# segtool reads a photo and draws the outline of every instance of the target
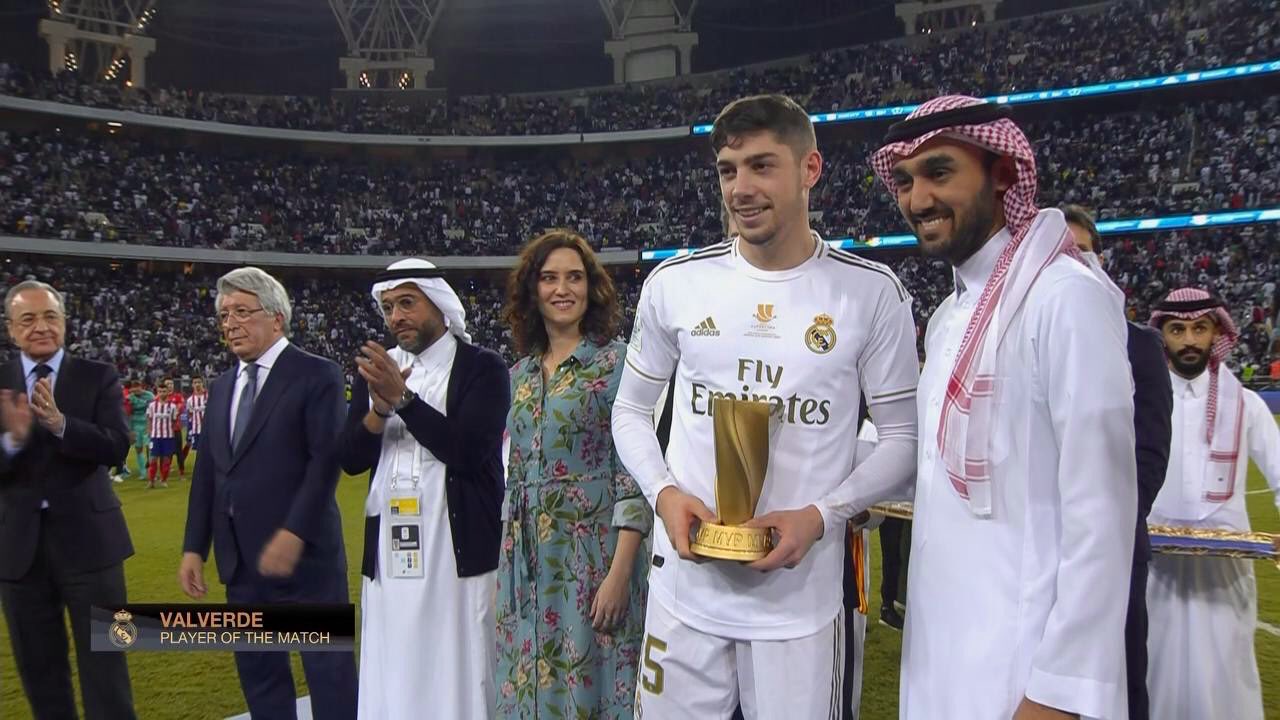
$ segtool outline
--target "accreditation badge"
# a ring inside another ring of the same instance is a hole
[[[393,578],[424,578],[423,559],[423,526],[421,502],[421,494],[416,485],[411,488],[392,488],[386,516],[389,520],[388,575]]]

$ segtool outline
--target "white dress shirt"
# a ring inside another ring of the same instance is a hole
[[[1137,501],[1131,372],[1127,357],[1127,331],[1104,287],[1078,262],[1064,255],[1052,261],[1033,285],[998,350],[992,442],[992,515],[977,518],[948,481],[937,438],[942,403],[963,335],[981,292],[1010,236],[1004,229],[955,271],[957,289],[934,313],[926,337],[926,361],[917,396],[921,428],[900,697],[901,717],[907,720],[988,720],[1011,717],[1024,697],[1089,719],[1126,717],[1124,631]]]
[[[1280,505],[1280,431],[1264,400],[1251,390],[1242,389],[1242,400],[1245,405],[1233,496],[1225,502],[1211,502],[1204,499],[1205,474],[1208,470],[1209,445],[1205,438],[1206,407],[1210,376],[1207,371],[1189,380],[1171,371],[1173,394],[1172,432],[1169,461],[1165,481],[1153,504],[1148,522],[1156,524],[1250,531],[1250,527],[1245,500],[1247,472],[1250,458],[1257,464]],[[1220,403],[1219,412],[1225,411]]]
[[[281,337],[254,362],[258,367],[255,399],[265,385],[271,369],[280,355],[288,344],[287,338]],[[233,394],[230,415],[229,437],[233,436],[241,396],[248,383],[248,376],[247,369],[249,364],[241,359]]]

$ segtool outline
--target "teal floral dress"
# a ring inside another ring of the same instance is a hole
[[[648,557],[644,542],[638,551],[630,582],[630,602],[624,621],[609,634],[594,632],[590,614],[594,594],[608,574],[620,527],[649,533],[653,514],[632,477],[624,469],[614,449],[610,428],[611,409],[624,365],[625,345],[617,341],[601,346],[584,339],[544,386],[540,357],[523,357],[511,371],[512,402],[507,425],[511,440],[497,596],[497,717],[507,719],[560,718],[631,718],[643,626]]]

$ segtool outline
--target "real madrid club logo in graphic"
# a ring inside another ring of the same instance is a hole
[[[139,632],[137,628],[132,622],[133,616],[128,610],[120,610],[113,614],[115,622],[109,628],[109,638],[113,645],[120,648],[128,648],[136,642]]]
[[[836,332],[833,327],[834,321],[832,317],[824,313],[816,316],[813,324],[805,332],[805,343],[810,350],[818,354],[827,354],[835,347],[837,340]]]

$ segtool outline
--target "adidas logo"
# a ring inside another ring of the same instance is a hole
[[[696,337],[715,337],[720,336],[720,332],[716,327],[713,318],[709,316],[699,323],[691,332],[691,336]]]

